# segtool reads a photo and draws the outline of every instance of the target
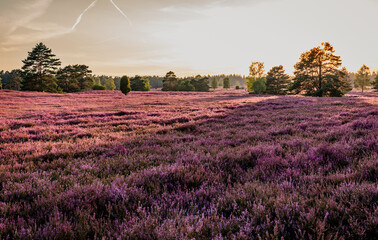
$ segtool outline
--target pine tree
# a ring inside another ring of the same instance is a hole
[[[229,89],[231,87],[230,83],[230,79],[227,77],[223,79],[223,88],[225,89]]]
[[[22,90],[31,91],[59,92],[60,91],[54,76],[58,68],[61,64],[60,60],[56,58],[52,53],[51,49],[47,48],[43,43],[39,43],[28,53],[28,57],[23,61],[22,73],[23,81]]]
[[[377,91],[378,91],[378,72],[375,76],[373,84],[373,88]]]
[[[211,85],[214,90],[218,88],[218,82],[216,78],[214,77],[212,80]]]
[[[350,92],[353,88],[353,82],[347,69],[345,68],[347,67],[343,67],[339,73],[339,77],[341,82],[341,90],[344,94]]]
[[[201,75],[197,75],[196,77],[190,80],[190,84],[194,86],[195,90],[195,91],[200,92],[208,92],[210,87],[209,86],[209,81],[208,77],[204,76],[203,78]]]
[[[17,90],[18,91],[21,89],[22,79],[20,70],[17,69],[15,70],[3,72],[3,71],[0,72],[0,76],[2,79],[3,89]]]
[[[171,71],[167,73],[163,80],[163,86],[162,91],[177,91],[178,89],[179,82],[174,72]]]
[[[57,78],[59,87],[65,92],[75,92],[92,89],[94,82],[93,78],[91,76],[92,71],[91,70],[90,71],[88,66],[84,65],[70,65],[58,70],[56,78]]]
[[[120,84],[120,89],[123,94],[127,95],[131,90],[130,84],[130,80],[127,76],[123,76],[121,79]]]
[[[321,46],[316,47],[302,54],[298,63],[294,66],[295,70],[295,80],[291,87],[296,93],[304,92],[304,94],[311,96],[343,96],[342,83],[340,79],[340,69],[342,62],[339,56],[334,55],[334,51],[333,46],[327,42],[321,44]]]
[[[135,77],[130,79],[130,86],[133,92],[134,91],[150,91],[151,86],[150,85],[148,77],[143,77],[136,75]]]
[[[290,79],[289,75],[285,74],[285,71],[282,65],[274,67],[267,73],[266,82],[266,92],[270,94],[279,95],[283,95],[286,93]]]
[[[355,82],[356,86],[361,88],[362,92],[364,92],[365,87],[370,85],[370,68],[365,65],[363,65],[356,74],[355,77]]]

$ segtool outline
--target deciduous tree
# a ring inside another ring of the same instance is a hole
[[[106,78],[104,83],[103,86],[108,90],[115,90],[116,88],[116,84],[115,86],[114,79],[111,77],[107,78]]]
[[[252,86],[254,81],[255,81],[258,79],[263,77],[265,69],[264,64],[263,62],[252,62],[252,63],[249,68],[249,75],[247,78],[247,83],[248,91],[253,91]]]
[[[370,84],[370,68],[365,65],[363,65],[358,71],[355,76],[355,83],[357,87],[361,88],[362,92],[364,92],[364,88],[365,90],[366,86],[369,86]]]
[[[253,82],[252,87],[252,91],[257,94],[261,94],[265,93],[266,89],[266,83],[264,78],[259,78]]]

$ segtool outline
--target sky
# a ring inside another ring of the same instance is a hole
[[[173,71],[180,76],[188,76],[200,74],[237,74],[248,75],[248,68],[252,61],[264,61],[266,71],[274,66],[283,65],[287,73],[292,74],[295,63],[299,61],[300,54],[325,42],[330,42],[348,70],[354,72],[364,64],[378,71],[378,0],[142,0],[0,0],[0,70],[10,70],[22,67],[22,61],[37,43],[43,42],[61,59],[63,67],[70,64],[86,64],[96,74],[104,74],[116,76],[127,75],[164,75],[169,71]]]

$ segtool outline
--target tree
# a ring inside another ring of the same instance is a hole
[[[218,82],[216,78],[214,77],[212,80],[211,85],[214,90],[218,88]]]
[[[249,68],[249,76],[253,78],[255,79],[253,80],[257,80],[257,78],[261,78],[263,75],[265,70],[264,63],[262,62],[252,62],[252,63]]]
[[[162,91],[177,91],[178,89],[179,82],[174,72],[171,71],[167,73],[163,80],[163,86]]]
[[[108,78],[106,78],[103,85],[107,90],[115,90],[116,88],[116,84],[115,86],[114,79],[110,77]]]
[[[257,80],[253,82],[252,87],[252,91],[256,94],[261,94],[265,93],[266,89],[266,83],[264,78],[258,78]]]
[[[31,91],[37,91],[58,92],[60,91],[58,85],[56,84],[56,80],[54,76],[58,68],[61,64],[60,60],[56,58],[52,53],[51,49],[47,48],[43,43],[39,43],[33,48],[31,52],[28,52],[28,57],[22,61],[24,64],[22,68],[22,73],[23,81],[22,90]]]
[[[298,93],[302,92],[310,96],[330,96],[343,95],[342,84],[340,80],[340,69],[342,62],[339,56],[334,55],[334,50],[332,45],[327,42],[321,43],[321,45],[301,54],[300,61],[295,64],[295,78],[291,89]]]
[[[0,72],[0,76],[2,79],[3,88],[5,89],[16,90],[18,91],[21,90],[22,79],[21,75],[21,71],[17,69],[17,70],[8,71],[4,72],[2,71]]]
[[[190,80],[183,80],[181,81],[180,82],[178,87],[178,91],[194,91],[196,90],[194,86],[192,85]]]
[[[373,84],[373,88],[377,91],[378,91],[378,74],[376,74],[374,80]]]
[[[225,89],[229,89],[231,87],[230,84],[230,79],[227,77],[223,79],[223,88]]]
[[[347,67],[344,67],[340,70],[339,75],[341,83],[341,87],[340,89],[344,94],[351,91],[353,88],[353,82],[351,78],[350,74],[346,68]]]
[[[120,81],[120,89],[123,94],[127,95],[131,90],[130,84],[130,80],[127,76],[123,76]]]
[[[92,88],[94,84],[94,80],[91,76],[92,71],[91,70],[90,71],[88,66],[84,65],[69,65],[64,68],[58,70],[56,78],[57,78],[59,87],[65,92],[75,92],[92,89]]]
[[[289,75],[285,74],[285,71],[282,65],[274,67],[267,73],[266,82],[266,92],[270,94],[278,95],[282,95],[286,94],[287,89],[290,82],[290,78]]]
[[[210,88],[209,85],[209,78],[205,76],[203,77],[199,75],[196,76],[196,77],[190,80],[190,84],[194,86],[195,90],[195,91],[200,92],[208,92]]]
[[[365,65],[363,65],[358,71],[355,76],[355,83],[357,87],[361,88],[362,92],[364,91],[365,87],[370,85],[370,68]]]
[[[102,85],[101,82],[101,78],[99,77],[94,77],[94,85],[100,85],[98,86]]]
[[[150,85],[148,77],[143,77],[136,75],[135,77],[130,79],[130,84],[132,91],[150,91],[151,86]]]
[[[265,69],[264,64],[263,62],[252,62],[252,63],[249,68],[249,75],[247,78],[247,83],[248,91],[253,91],[252,86],[255,80],[256,81],[258,79],[263,77]]]
[[[2,78],[0,76],[0,91],[2,88]]]

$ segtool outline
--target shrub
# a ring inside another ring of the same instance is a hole
[[[95,90],[106,90],[106,88],[104,86],[100,85],[94,85],[92,89]]]
[[[196,90],[194,86],[190,83],[190,80],[183,80],[185,81],[181,81],[178,87],[178,90],[181,91],[194,91]]]
[[[264,79],[257,79],[257,80],[253,82],[252,87],[253,92],[257,94],[262,94],[264,93],[266,89],[266,85]]]
[[[129,78],[127,76],[123,76],[121,79],[120,85],[120,89],[122,93],[126,95],[131,91],[130,82]]]

